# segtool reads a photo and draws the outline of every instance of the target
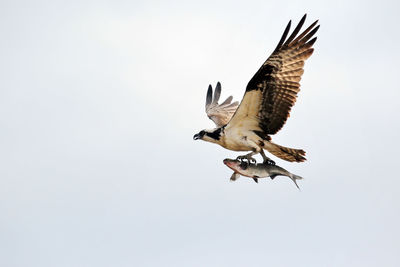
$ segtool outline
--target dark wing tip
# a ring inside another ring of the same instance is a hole
[[[307,17],[307,13],[305,13],[301,19],[302,20],[299,20],[304,22],[305,21]]]
[[[317,25],[314,29],[305,36],[300,40],[300,43],[304,43],[308,41],[309,39],[313,37],[313,35],[317,32],[320,27],[320,25]]]
[[[320,25],[317,25],[317,27],[314,26],[318,23],[318,20],[314,21],[309,27],[296,37],[288,46],[290,46],[300,43],[298,42],[303,42],[303,43],[307,42],[307,40],[311,38],[317,31],[318,30]]]
[[[295,29],[294,29],[292,33],[283,45],[283,46],[287,46],[296,36],[301,29],[306,19],[306,15],[308,14],[305,14],[301,19]]]
[[[291,24],[291,20],[290,20],[286,27],[284,32],[277,46],[274,51],[274,52],[280,49],[280,48],[286,39],[287,36],[289,31],[290,31]]]
[[[212,100],[212,93],[213,95],[212,87],[210,84],[207,91],[206,100],[206,107],[211,104]]]
[[[218,104],[217,103],[220,97],[221,91],[221,86],[220,82],[218,82],[215,89],[214,93],[213,102],[214,104]]]
[[[307,45],[311,46],[310,47],[316,42],[317,38],[318,37],[314,37],[314,38],[307,42]]]

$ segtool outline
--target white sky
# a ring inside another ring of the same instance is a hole
[[[400,266],[400,185],[398,171],[399,103],[400,91],[398,79],[399,46],[398,13],[400,6],[396,1],[329,1],[237,1],[184,1],[135,1],[1,1],[0,6],[0,126],[0,266],[255,266]],[[247,82],[276,46],[289,19],[296,24],[304,13],[308,13],[307,25],[319,18],[321,26],[313,56],[307,61],[298,100],[284,129],[272,139],[278,144],[306,149],[308,162],[299,164],[275,160],[281,166],[305,178],[299,182],[301,192],[287,178],[263,179],[257,184],[243,177],[234,183],[228,182],[231,172],[221,161],[239,154],[208,143],[191,140],[200,129],[213,127],[203,112],[207,85],[222,82],[222,98],[232,94],[235,100],[241,100]]]

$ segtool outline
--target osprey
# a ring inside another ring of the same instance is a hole
[[[250,162],[255,162],[254,155],[260,153],[266,163],[275,163],[264,154],[264,149],[281,159],[292,162],[301,162],[305,160],[305,151],[281,146],[272,142],[270,135],[276,134],[284,125],[296,100],[297,94],[300,90],[300,81],[303,73],[304,61],[312,55],[313,51],[312,47],[317,38],[312,38],[319,28],[318,19],[300,34],[298,34],[306,19],[305,14],[287,39],[291,24],[290,20],[277,46],[273,52],[248,83],[244,96],[239,106],[237,102],[231,103],[233,97],[229,97],[221,104],[217,104],[222,90],[219,81],[215,89],[214,98],[211,85],[209,86],[206,99],[206,112],[209,118],[215,122],[217,128],[210,130],[203,130],[193,136],[194,140],[199,139],[218,144],[227,149],[235,151],[252,151],[244,156],[239,156],[238,159],[245,159]]]

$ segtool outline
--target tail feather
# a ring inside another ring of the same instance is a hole
[[[291,162],[302,162],[306,160],[305,156],[306,152],[304,150],[300,149],[295,149],[282,146],[276,144],[268,141],[266,141],[263,146],[267,151],[281,159]]]

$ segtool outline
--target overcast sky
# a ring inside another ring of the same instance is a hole
[[[398,1],[316,1],[142,1],[4,1],[0,2],[0,187],[0,267],[105,266],[316,266],[400,266],[400,187],[398,162],[400,119],[399,52]],[[298,100],[284,129],[272,138],[277,144],[306,150],[308,162],[290,163],[274,158],[278,165],[306,178],[299,182],[300,192],[288,178],[262,179],[257,184],[246,177],[230,183],[231,170],[221,163],[226,156],[232,158],[241,154],[212,144],[191,139],[199,130],[214,127],[203,111],[207,86],[221,81],[223,98],[232,94],[235,100],[241,100],[246,84],[275,47],[288,21],[298,22],[304,13],[308,14],[306,26],[318,18],[321,24],[313,56],[307,61]]]

